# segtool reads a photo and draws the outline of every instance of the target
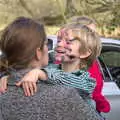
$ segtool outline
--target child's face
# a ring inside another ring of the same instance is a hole
[[[80,53],[80,41],[76,38],[74,38],[72,30],[68,30],[67,33],[68,35],[66,37],[67,46],[66,47],[66,53],[64,61],[67,61],[65,62],[70,61],[74,61],[79,59]]]
[[[58,61],[62,62],[66,51],[66,49],[65,49],[67,45],[65,38],[64,39],[65,33],[65,29],[62,29],[58,32],[57,37],[57,45],[55,50],[56,52],[55,56],[55,60]]]
[[[59,31],[58,36],[58,41],[56,49],[56,60],[61,60],[63,62],[68,62],[78,59],[80,54],[79,53],[80,45],[80,41],[76,39],[74,39],[72,32],[72,30],[67,30],[63,29],[62,31]]]

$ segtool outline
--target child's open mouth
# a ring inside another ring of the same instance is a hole
[[[62,50],[56,50],[56,54],[58,55],[62,55],[66,53],[66,51]]]

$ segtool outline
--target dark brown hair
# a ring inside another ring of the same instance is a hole
[[[5,28],[1,37],[1,49],[4,56],[4,58],[6,58],[8,65],[8,66],[23,65],[23,66],[29,64],[30,60],[32,60],[35,55],[35,51],[38,47],[42,50],[44,45],[45,39],[46,41],[46,36],[44,28],[44,26],[29,18],[23,17],[19,17],[10,24]],[[3,62],[5,63],[5,59]]]

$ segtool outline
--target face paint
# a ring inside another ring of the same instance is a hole
[[[66,54],[69,58],[71,62],[72,61],[73,61],[77,59],[81,59],[79,58],[80,54],[79,50],[80,48],[80,40],[79,42],[78,38],[74,38],[72,33],[74,32],[71,30],[68,31],[67,41]]]
[[[62,31],[61,29],[58,33],[58,41],[56,49],[55,48],[56,53],[55,58],[57,61],[66,62],[74,61],[74,60],[79,58],[79,50],[78,46],[79,48],[79,43],[76,38],[73,38],[72,30],[68,30],[64,29]]]
[[[64,37],[65,35],[65,29],[61,29],[57,34],[58,35],[57,39],[58,39],[56,48],[55,49],[55,60],[57,61],[61,61],[62,63],[63,59],[64,54],[65,56],[66,49],[65,51],[66,41]]]

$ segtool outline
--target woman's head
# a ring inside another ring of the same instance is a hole
[[[36,61],[42,66],[47,64],[48,62],[48,56],[47,51],[48,53],[47,46],[45,46],[46,42],[46,35],[44,30],[44,26],[41,24],[40,24],[29,18],[24,17],[20,17],[15,20],[9,25],[5,28],[1,37],[1,49],[7,60],[9,66],[23,66],[21,67],[29,66],[32,61]],[[45,58],[45,60],[42,59]]]
[[[66,46],[64,46],[64,49],[67,45],[67,51],[65,56],[64,54],[64,61],[70,61],[71,58],[71,61],[77,60],[79,59],[81,64],[84,66],[85,65],[91,64],[93,61],[94,60],[95,60],[97,56],[99,56],[101,49],[101,43],[99,39],[99,36],[89,28],[87,26],[75,23],[70,23],[72,24],[68,24],[63,27],[60,31],[64,32],[64,34],[60,34],[59,39],[61,35],[62,40],[63,39],[63,37],[65,41],[66,39]]]

